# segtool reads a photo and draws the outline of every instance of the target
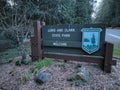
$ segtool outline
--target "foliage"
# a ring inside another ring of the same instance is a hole
[[[7,30],[8,31],[1,30],[0,37],[0,44],[1,48],[0,46],[0,52],[3,51],[7,50],[8,49],[17,47],[18,45],[17,37],[15,33],[13,32],[15,31]]]
[[[25,72],[23,76],[19,78],[19,83],[22,84],[23,84],[27,81],[28,81],[31,75],[29,72],[26,72],[26,74]]]
[[[30,68],[30,72],[32,73],[36,73],[38,70],[48,66],[52,64],[52,60],[49,58],[44,58],[44,59],[37,61],[36,60],[35,67]]]
[[[49,58],[45,58],[42,60],[40,60],[36,62],[36,67],[37,69],[41,69],[48,66],[52,64],[52,60]]]
[[[21,60],[20,62],[19,60],[15,62],[16,67],[17,66],[21,66],[22,62],[21,64]]]
[[[26,65],[30,65],[32,62],[29,60],[17,60],[15,63],[16,66],[21,66],[22,64]]]
[[[21,13],[25,13],[27,17],[27,18],[31,18],[33,20],[38,20],[47,22],[45,23],[47,24],[51,24],[49,25],[56,24],[70,24],[77,23],[75,24],[84,23],[90,23],[91,20],[92,6],[90,2],[93,2],[90,0],[28,0],[30,1],[26,0],[14,0],[15,4],[16,3],[15,7],[18,8],[19,12]]]
[[[7,0],[3,0],[5,4],[5,5],[2,3],[0,3],[1,7],[1,9],[0,9],[2,13],[0,13],[0,14],[3,18],[0,17],[1,21],[0,22],[5,22],[1,25],[4,27],[7,27],[12,26],[12,27],[11,29],[15,30],[13,26],[18,26],[15,28],[19,29],[22,24],[22,26],[28,23],[29,19],[36,20],[44,21],[48,24],[70,24],[77,23],[75,24],[85,23],[89,23],[91,22],[92,4],[91,5],[92,0],[11,0],[13,4],[12,7],[8,2],[7,4]]]
[[[64,62],[60,64],[61,69],[64,69],[62,70],[66,69],[66,66]]]
[[[10,49],[9,49],[5,51],[1,52],[0,53],[0,59],[4,59],[8,60],[9,58],[13,58],[19,56],[20,54],[18,48],[18,47]],[[25,43],[27,44],[23,44],[25,45],[26,53],[29,54],[30,54],[30,44],[29,43]]]
[[[114,47],[113,53],[113,57],[120,58],[120,44],[115,44]]]
[[[4,37],[7,39],[12,41],[12,45],[17,46],[18,44],[17,37],[15,33],[14,32],[14,31],[9,30],[4,32]]]
[[[15,57],[19,55],[17,49],[15,47],[14,49],[10,49],[6,51],[2,52],[0,52],[0,58],[2,59],[6,59]]]
[[[28,60],[22,60],[21,63],[25,65],[31,65],[32,61]]]
[[[120,22],[120,0],[103,0],[103,1],[100,6],[99,10],[96,16],[96,20],[95,21],[97,22],[109,24],[114,24],[112,25],[116,24],[120,24],[119,20]]]
[[[7,49],[13,48],[15,46],[11,43],[13,43],[11,40],[7,39],[3,40],[0,40],[0,52],[5,51]]]
[[[22,56],[25,52],[23,44],[24,39],[26,39],[26,35],[27,36],[29,32],[30,34],[31,26],[32,28],[31,22],[35,20],[45,21],[47,25],[48,23],[49,25],[58,24],[75,24],[86,23],[90,23],[91,19],[92,7],[89,1],[92,1],[90,0],[11,0],[12,4],[12,6],[9,2],[8,4],[8,0],[0,0],[0,29],[2,29],[6,32],[5,35],[8,40],[8,38],[13,41],[13,44],[18,44],[16,45],[20,46],[19,53],[20,51]]]
[[[90,23],[91,21],[92,5],[90,4],[90,0],[76,0],[75,9],[75,19],[74,17],[75,21],[74,19],[75,23],[80,24]]]
[[[12,41],[13,45],[16,45],[21,47],[22,46],[23,46],[23,41],[27,36],[30,30],[31,22],[30,18],[27,17],[28,8],[25,8],[28,6],[26,6],[22,4],[16,4],[18,3],[13,0],[12,3],[12,4],[11,6],[8,2],[8,0],[2,0],[2,3],[0,3],[0,26],[2,27],[0,27],[3,31],[4,29],[6,39],[9,39],[13,41],[13,43]],[[20,51],[18,52],[21,52],[21,54],[26,52],[23,51],[25,51],[23,47],[18,50]],[[24,7],[24,8],[22,8],[20,7]],[[19,1],[21,0],[17,0]]]
[[[25,61],[17,60],[15,63],[16,66],[21,66],[22,64],[26,65],[30,65],[31,63],[31,61]]]

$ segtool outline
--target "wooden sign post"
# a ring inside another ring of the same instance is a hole
[[[31,44],[31,57],[33,61],[35,60],[42,59],[42,43],[41,30],[42,27],[39,21],[38,21],[34,23],[34,37],[32,37],[30,38]]]
[[[113,44],[106,42],[105,41],[105,30],[106,30],[104,25],[97,24],[85,25],[64,25],[42,26],[46,24],[44,23],[42,23],[42,24],[38,21],[34,23],[34,37],[31,37],[31,57],[33,61],[36,60],[41,59],[45,57],[52,58],[68,60],[75,60],[83,62],[97,63],[102,65],[102,69],[106,72],[110,73],[111,71],[112,65],[116,65],[116,61],[114,60],[112,60]]]

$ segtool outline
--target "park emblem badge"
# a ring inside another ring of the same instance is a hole
[[[100,42],[100,32],[103,30],[100,28],[84,28],[80,31],[82,31],[82,49],[89,54],[91,54],[99,50]]]

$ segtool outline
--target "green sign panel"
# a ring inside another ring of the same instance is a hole
[[[44,26],[42,29],[43,48],[43,49],[45,52],[56,53],[72,54],[81,55],[85,55],[94,54],[96,56],[103,55],[103,53],[100,53],[105,49],[101,49],[104,47],[105,37],[105,29],[100,25],[57,25],[55,26]]]

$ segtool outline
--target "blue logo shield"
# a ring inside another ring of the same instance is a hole
[[[100,32],[103,30],[100,28],[84,28],[80,31],[82,31],[82,49],[89,54],[91,54],[99,50],[99,45],[100,47],[99,43],[100,45]]]

